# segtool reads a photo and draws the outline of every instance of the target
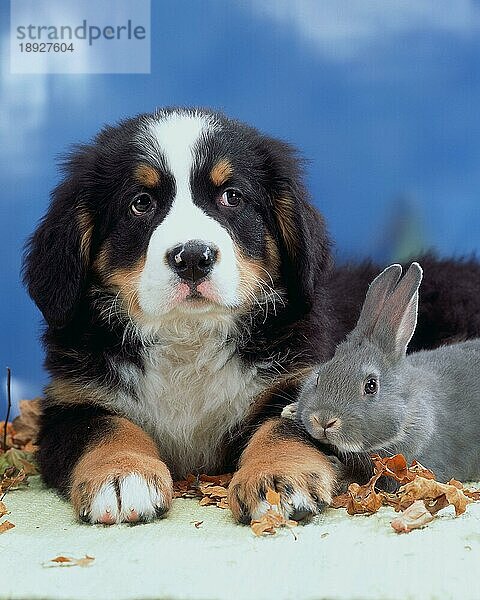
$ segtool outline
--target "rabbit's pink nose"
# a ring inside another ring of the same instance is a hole
[[[315,413],[310,416],[310,422],[314,429],[318,431],[318,430],[323,431],[323,435],[327,437],[327,431],[331,434],[333,429],[338,429],[340,426],[340,419],[338,418],[329,419],[329,420],[320,417],[318,414]]]

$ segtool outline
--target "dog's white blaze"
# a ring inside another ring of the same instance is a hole
[[[201,159],[196,153],[196,145],[202,137],[207,135],[215,128],[215,124],[206,117],[180,113],[176,113],[157,120],[153,120],[148,125],[148,131],[143,133],[145,137],[145,145],[149,145],[148,156],[153,159],[151,146],[157,149],[163,158],[169,171],[174,177],[176,189],[175,198],[166,217],[153,233],[148,246],[145,265],[140,279],[138,293],[140,307],[147,316],[157,317],[169,312],[175,305],[174,291],[180,280],[165,261],[167,251],[190,240],[200,240],[219,249],[219,257],[211,273],[209,279],[221,304],[227,307],[239,306],[240,298],[238,289],[240,277],[232,239],[226,230],[214,219],[210,217],[194,203],[190,183],[191,172]]]

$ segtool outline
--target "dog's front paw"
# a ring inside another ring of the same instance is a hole
[[[80,465],[75,471],[71,496],[74,507],[79,518],[84,522],[110,525],[123,522],[131,523],[146,522],[164,515],[170,508],[173,496],[173,486],[172,479],[167,467],[162,461],[151,457],[126,452],[121,456],[117,455],[99,464]]]
[[[291,519],[299,521],[307,521],[313,516],[318,514],[331,503],[334,488],[335,478],[331,463],[319,453],[319,459],[316,464],[309,460],[302,463],[297,460],[290,463],[284,458],[277,464],[266,466],[264,462],[246,464],[235,474],[229,486],[229,493],[228,502],[234,516],[239,522],[248,524],[253,520],[259,519],[270,507],[266,499],[266,493],[270,489],[280,493],[280,507],[285,517]]]
[[[303,521],[321,512],[331,501],[335,490],[338,471],[326,455],[315,448],[310,442],[306,433],[296,422],[287,419],[277,418],[264,422],[253,435],[240,458],[240,468],[231,480],[228,490],[228,502],[235,518],[240,522],[247,524],[262,517],[270,508],[266,496],[269,489],[277,492],[280,496],[280,509],[286,518]]]

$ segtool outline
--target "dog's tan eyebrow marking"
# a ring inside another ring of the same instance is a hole
[[[134,174],[137,181],[143,185],[147,187],[152,188],[158,185],[160,181],[160,175],[158,171],[153,167],[149,165],[145,164],[141,164],[136,167]]]
[[[225,158],[218,161],[213,167],[210,173],[210,177],[215,186],[220,186],[223,184],[232,176],[233,170],[231,163]]]

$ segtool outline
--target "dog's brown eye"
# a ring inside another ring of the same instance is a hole
[[[136,195],[131,205],[131,210],[135,216],[139,216],[143,215],[151,211],[154,207],[154,201],[148,193],[144,192]]]
[[[378,383],[377,379],[372,377],[373,378],[370,378],[365,382],[364,389],[365,394],[372,395],[376,394],[378,390]]]
[[[238,190],[232,189],[226,189],[223,193],[219,201],[221,205],[229,207],[234,207],[238,206],[242,198],[242,194]]]

